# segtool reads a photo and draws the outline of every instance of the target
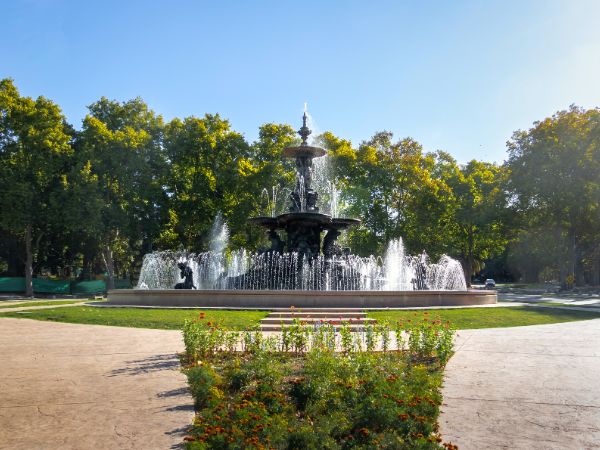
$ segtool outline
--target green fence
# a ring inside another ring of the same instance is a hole
[[[93,294],[106,292],[106,285],[104,280],[83,281],[53,280],[34,278],[32,281],[34,293],[61,294]],[[25,291],[25,277],[0,277],[0,292],[20,293]],[[131,283],[125,279],[117,279],[115,282],[115,288],[122,289],[132,288]]]

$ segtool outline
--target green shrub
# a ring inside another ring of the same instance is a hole
[[[386,324],[368,325],[363,333],[351,333],[348,325],[342,325],[337,338],[332,325],[323,323],[313,329],[296,322],[279,336],[266,338],[255,330],[240,333],[234,346],[230,332],[199,320],[184,325],[184,340],[186,351],[183,359],[197,412],[192,429],[185,442],[189,449],[232,449],[261,448],[288,449],[442,449],[437,433],[437,419],[441,402],[440,390],[443,366],[452,352],[453,331],[448,326],[425,315],[422,320],[392,327]]]

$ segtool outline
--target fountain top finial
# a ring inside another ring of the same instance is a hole
[[[303,117],[303,125],[298,132],[302,139],[302,143],[301,144],[302,146],[306,146],[308,145],[307,140],[308,136],[311,134],[311,130],[308,128],[307,124],[307,120],[308,118],[306,112],[304,112]]]

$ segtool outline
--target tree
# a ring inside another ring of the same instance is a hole
[[[572,106],[569,110],[561,111],[542,121],[536,122],[529,131],[516,131],[508,145],[509,158],[507,164],[510,170],[510,189],[514,199],[515,210],[523,216],[525,229],[536,229],[553,241],[553,247],[558,250],[553,266],[558,270],[562,286],[566,288],[570,277],[574,278],[577,284],[583,284],[585,268],[592,272],[591,281],[600,281],[600,247],[598,243],[600,211],[598,207],[600,200],[600,109],[586,110]]]
[[[448,233],[443,238],[447,240],[452,249],[450,253],[460,258],[465,274],[467,285],[470,285],[472,275],[483,269],[483,263],[487,259],[501,254],[508,242],[506,223],[506,216],[508,197],[505,189],[506,169],[495,164],[473,160],[461,167],[445,153],[442,159],[440,173],[444,181],[452,191],[452,198],[450,206],[451,213],[447,229]]]
[[[247,218],[254,214],[260,213],[261,191],[275,180],[279,183],[290,178],[282,163],[281,150],[291,142],[293,131],[290,127],[270,124],[261,127],[258,141],[251,145],[246,142],[242,135],[232,130],[228,121],[222,119],[217,115],[206,114],[203,118],[189,117],[183,120],[175,119],[168,124],[165,131],[165,148],[170,164],[170,171],[164,182],[170,199],[169,220],[161,233],[161,245],[167,248],[175,248],[182,246],[190,250],[200,251],[207,249],[210,229],[216,215],[221,213],[229,225],[235,246],[253,245],[259,236],[249,236],[252,229],[248,227]]]
[[[140,247],[151,246],[152,241],[158,234],[161,226],[163,206],[166,200],[162,186],[166,163],[161,144],[163,125],[162,117],[155,114],[140,98],[121,103],[103,98],[89,107],[90,113],[84,118],[82,131],[78,134],[76,144],[78,164],[75,170],[73,192],[79,193],[72,198],[80,199],[86,219],[79,224],[79,230],[84,229],[87,236],[97,241],[106,267],[108,289],[114,288],[116,261],[126,268],[133,264],[133,255],[141,253]]]
[[[33,296],[32,280],[34,259],[41,239],[52,226],[53,220],[63,214],[53,196],[67,180],[68,159],[72,153],[70,142],[72,132],[58,106],[44,97],[39,97],[35,100],[28,97],[22,97],[10,79],[0,80],[0,211],[0,227],[23,240],[25,249],[25,262],[26,296]]]
[[[443,181],[432,176],[435,165],[435,155],[424,153],[420,144],[409,138],[393,142],[393,135],[388,132],[380,132],[354,150],[349,142],[337,138],[328,132],[321,137],[332,158],[335,177],[344,189],[347,203],[351,205],[348,213],[362,218],[363,226],[350,230],[350,242],[357,252],[363,254],[380,254],[385,244],[392,239],[402,237],[410,251],[430,250],[434,255],[444,251],[444,243],[440,238],[446,212],[446,200],[450,193]]]

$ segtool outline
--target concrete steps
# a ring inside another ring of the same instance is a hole
[[[328,313],[320,312],[304,312],[300,313],[278,312],[272,312],[269,317],[286,319],[291,318],[298,318],[302,320],[307,319],[317,319],[334,318],[346,320],[364,318],[366,315],[362,312],[355,312],[351,313],[343,312],[332,312]]]
[[[341,325],[345,323],[349,324],[351,331],[364,331],[365,325],[377,323],[374,319],[367,318],[364,311],[356,309],[312,308],[303,310],[296,309],[280,310],[274,311],[265,318],[261,320],[261,331],[281,331],[282,326],[291,326],[296,319],[300,320],[304,326],[312,327],[317,326],[321,323],[327,323],[333,325],[336,331],[339,331]]]

